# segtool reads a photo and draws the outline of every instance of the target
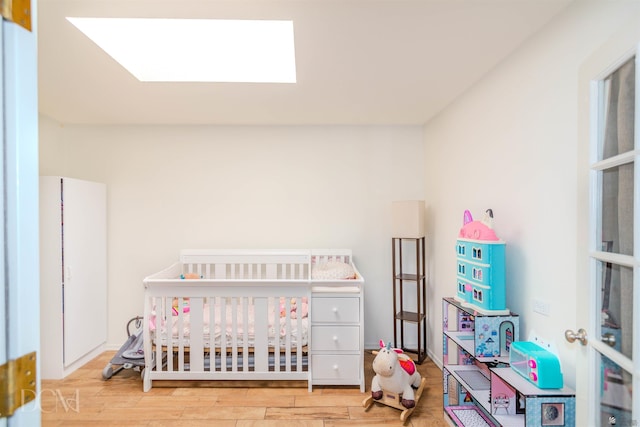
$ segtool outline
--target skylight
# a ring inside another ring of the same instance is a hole
[[[292,21],[278,20],[227,20],[181,19],[111,18],[91,18],[67,17],[69,21],[139,80],[150,82],[255,82],[296,83],[295,54]]]

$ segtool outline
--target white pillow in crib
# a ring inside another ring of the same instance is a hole
[[[312,273],[311,275],[313,280],[332,280],[355,279],[356,277],[355,271],[351,265],[343,262],[335,261],[329,261],[316,264],[312,266]]]

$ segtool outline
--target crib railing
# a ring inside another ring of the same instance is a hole
[[[210,279],[233,280],[261,280],[265,279],[276,280],[300,280],[307,279],[309,275],[309,253],[298,251],[270,251],[255,253],[245,250],[228,251],[204,250],[186,250],[181,253],[181,261],[185,273],[193,273],[203,278]]]
[[[310,250],[310,260],[311,264],[319,264],[323,262],[327,262],[336,261],[343,262],[348,264],[352,264],[352,255],[351,250],[342,249],[338,249],[328,250],[325,249],[321,250]]]
[[[180,289],[164,286],[148,286],[145,313],[145,358],[144,390],[150,390],[152,381],[157,379],[174,380],[194,379],[203,380],[302,380],[309,381],[308,358],[307,350],[310,345],[309,318],[309,286],[305,284],[283,284],[279,282],[242,282],[230,287],[224,282],[197,280],[197,285],[181,283]]]

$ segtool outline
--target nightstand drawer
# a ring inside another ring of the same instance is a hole
[[[358,375],[359,371],[359,367],[360,355],[312,355],[312,377],[315,379],[340,379],[351,378]]]
[[[325,322],[358,323],[360,318],[359,307],[359,298],[354,298],[312,297],[312,322]]]
[[[357,351],[360,347],[359,326],[312,326],[312,350],[317,351]]]

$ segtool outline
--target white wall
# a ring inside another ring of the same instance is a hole
[[[61,175],[107,183],[108,194],[109,326],[108,345],[117,349],[126,338],[124,325],[132,317],[142,313],[142,279],[177,260],[181,248],[352,248],[357,265],[366,280],[365,299],[365,345],[375,348],[379,339],[392,340],[391,271],[391,200],[420,199],[425,191],[423,176],[424,162],[422,127],[315,127],[79,126],[61,125],[41,116],[41,175]]]
[[[586,142],[578,139],[579,67],[624,22],[639,2],[579,0],[423,129],[416,127],[245,127],[79,126],[61,125],[41,116],[40,172],[106,182],[109,196],[109,346],[118,347],[124,339],[124,325],[129,318],[142,312],[142,278],[174,261],[180,248],[215,247],[352,247],[358,265],[366,279],[366,345],[374,348],[379,338],[392,339],[390,244],[390,201],[426,198],[428,235],[429,353],[437,362],[441,361],[441,298],[455,292],[455,239],[465,208],[479,216],[487,208],[494,209],[496,231],[507,243],[508,307],[521,315],[522,339],[532,332],[558,345],[568,385],[575,385],[574,348],[564,341],[563,330],[576,327],[576,216],[587,214],[577,209],[577,192],[585,187],[578,179],[576,157]],[[534,297],[550,304],[551,314],[547,317],[532,311]]]
[[[425,126],[426,199],[428,206],[428,224],[429,248],[431,252],[429,286],[432,297],[430,324],[436,325],[431,338],[433,357],[441,362],[442,346],[439,323],[441,319],[441,297],[453,295],[456,290],[454,241],[466,208],[479,218],[486,208],[493,208],[494,225],[498,235],[507,242],[507,306],[521,316],[521,339],[526,339],[531,332],[558,346],[567,385],[575,386],[575,366],[576,348],[564,341],[564,330],[587,325],[576,325],[575,297],[579,286],[576,276],[577,251],[576,218],[588,214],[577,209],[578,191],[584,191],[586,183],[577,181],[577,150],[584,150],[589,141],[578,141],[578,109],[580,101],[578,83],[580,66],[639,6],[638,2],[586,2],[575,2],[562,14],[493,71],[453,105]],[[550,316],[533,313],[532,304],[534,297],[550,304]]]

